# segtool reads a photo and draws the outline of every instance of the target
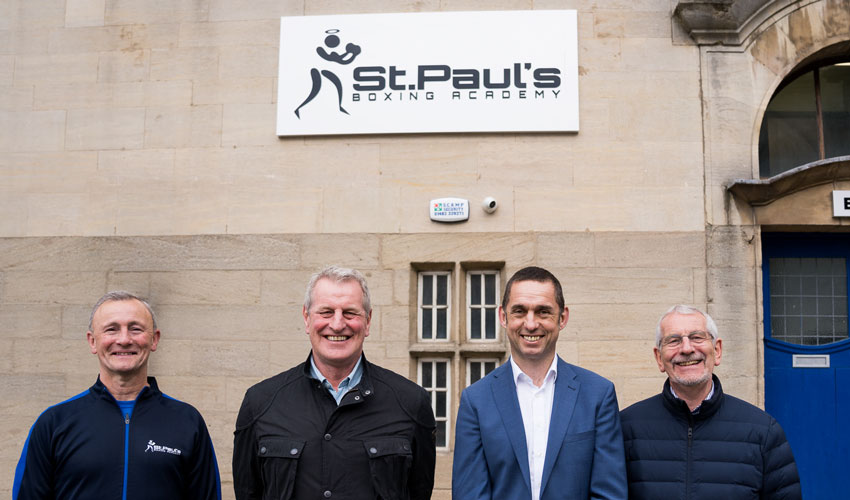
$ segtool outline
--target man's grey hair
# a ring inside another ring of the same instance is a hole
[[[312,294],[317,282],[322,279],[328,279],[338,283],[349,281],[355,281],[360,285],[362,292],[362,306],[367,316],[371,313],[371,303],[370,294],[365,277],[358,271],[353,269],[340,267],[334,265],[326,268],[312,275],[308,283],[304,301],[304,309],[309,312],[313,299]]]
[[[715,321],[711,317],[709,314],[697,308],[686,305],[680,304],[671,307],[662,315],[658,321],[656,328],[656,347],[661,348],[662,332],[661,324],[666,317],[672,314],[680,314],[684,315],[699,314],[705,318],[707,332],[711,335],[713,343],[720,338]]]
[[[97,310],[106,302],[120,301],[135,300],[141,303],[148,311],[151,317],[153,330],[157,331],[157,323],[156,316],[149,302],[143,298],[130,292],[120,290],[115,291],[111,291],[102,296],[95,304],[91,312],[89,325],[89,329],[91,332],[93,325],[93,318]]]

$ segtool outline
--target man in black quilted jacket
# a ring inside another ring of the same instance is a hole
[[[661,372],[668,376],[661,393],[631,406],[621,412],[627,467],[630,499],[776,499],[801,500],[799,476],[791,448],[779,423],[764,411],[740,399],[724,394],[719,380],[712,372],[722,359],[722,344],[715,323],[707,313],[688,306],[679,305],[671,308],[661,317],[656,329],[655,359]]]

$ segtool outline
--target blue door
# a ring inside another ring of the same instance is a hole
[[[804,500],[846,498],[850,489],[850,343],[848,336],[848,270],[850,266],[850,234],[778,233],[763,233],[763,281],[765,317],[765,408],[783,426],[793,450],[801,477]]]

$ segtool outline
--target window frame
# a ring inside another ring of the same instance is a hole
[[[493,357],[465,357],[465,369],[466,371],[464,388],[468,387],[472,385],[471,378],[471,363],[479,363],[494,362],[495,364],[493,371],[501,366],[502,362],[501,358]],[[487,376],[487,373],[483,373],[481,379]],[[482,373],[483,371],[483,365],[482,367]]]
[[[431,405],[434,415],[436,423],[445,422],[445,444],[436,446],[437,450],[446,451],[450,449],[451,442],[452,418],[452,390],[453,386],[452,381],[452,359],[448,357],[441,357],[425,356],[416,358],[417,370],[417,382],[428,394],[431,401]],[[445,387],[436,387],[436,363],[446,363],[446,382]],[[433,363],[432,368],[432,379],[430,389],[423,386],[423,363]],[[445,392],[445,416],[439,418],[436,407],[437,397],[437,392]]]
[[[850,66],[850,56],[838,56],[824,59],[820,59],[813,63],[804,66],[786,76],[773,93],[764,111],[762,112],[758,138],[758,176],[763,179],[780,175],[806,163],[795,165],[788,169],[770,175],[770,153],[768,144],[764,144],[766,131],[765,124],[771,103],[787,87],[811,72],[813,80],[813,86],[811,98],[813,99],[814,111],[817,158],[808,163],[825,160],[829,158],[835,158],[840,156],[828,156],[826,152],[826,139],[827,133],[824,123],[824,112],[822,98],[822,88],[820,74],[822,69],[834,66]],[[763,149],[767,156],[763,159],[762,154]]]
[[[419,342],[438,343],[444,343],[452,340],[452,271],[417,271],[417,339]],[[436,276],[446,276],[446,306],[441,306],[436,304],[437,281]],[[435,303],[431,304],[423,304],[423,283],[425,275],[434,276],[432,294],[433,299]],[[437,330],[437,315],[436,311],[443,308],[446,310],[446,338],[436,338]],[[423,328],[424,310],[423,306],[427,306],[431,312],[432,318],[431,329],[432,327],[432,338],[424,338],[423,333]]]
[[[492,269],[469,269],[464,271],[466,275],[465,282],[466,285],[464,311],[465,309],[465,330],[466,336],[465,341],[472,343],[497,343],[501,341],[501,330],[499,321],[498,310],[500,303],[500,271]],[[475,305],[475,308],[484,311],[491,308],[495,310],[495,337],[491,339],[486,338],[486,315],[482,313],[481,330],[482,338],[472,338],[472,311],[474,307],[471,301],[472,287],[471,283],[473,273],[482,276],[481,288],[482,294],[481,293],[482,304]],[[483,277],[489,275],[495,276],[495,304],[486,304],[485,295],[485,281]]]
[[[847,259],[847,306],[850,311],[850,248],[847,244],[848,235],[844,233],[763,233],[761,237],[762,241],[762,284],[763,338],[765,343],[780,349],[789,349],[794,352],[829,352],[840,349],[850,342],[850,337],[832,343],[817,345],[810,345],[794,344],[772,337],[770,272],[769,260],[774,257],[799,257],[803,258],[822,257],[842,257]]]

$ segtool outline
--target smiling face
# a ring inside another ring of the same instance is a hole
[[[140,377],[144,380],[147,374],[147,364],[150,353],[156,350],[160,336],[159,330],[153,330],[153,318],[143,304],[137,300],[131,299],[104,302],[95,312],[92,318],[91,330],[86,333],[92,354],[99,358],[101,379],[119,377],[125,379]]]
[[[561,313],[555,298],[555,289],[553,283],[528,280],[514,282],[510,291],[509,301],[504,308],[499,308],[500,320],[507,333],[511,348],[511,356],[524,371],[526,366],[548,366],[554,357],[559,331],[565,327],[569,313],[566,307]]]
[[[347,373],[354,367],[362,352],[362,345],[369,332],[371,312],[363,309],[363,292],[358,282],[354,280],[347,280],[339,282],[322,277],[313,288],[310,309],[303,308],[303,314],[306,330],[311,342],[313,359],[319,371],[329,378],[329,373],[340,371]]]
[[[678,392],[687,388],[707,388],[711,381],[714,367],[720,364],[722,353],[722,339],[710,340],[698,345],[694,344],[686,337],[694,332],[705,332],[707,328],[705,317],[700,314],[687,314],[671,313],[661,321],[661,347],[654,348],[654,354],[660,370],[668,375],[671,385]],[[664,346],[664,342],[670,335],[677,335],[682,337],[681,344],[675,347]]]

